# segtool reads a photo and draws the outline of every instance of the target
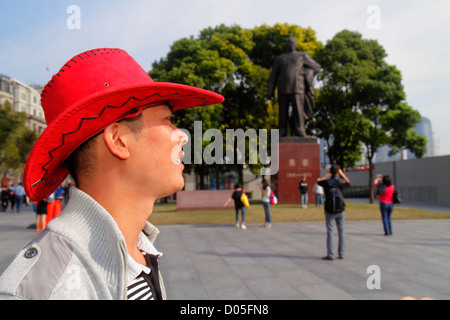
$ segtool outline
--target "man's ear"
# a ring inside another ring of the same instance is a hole
[[[124,160],[128,159],[130,157],[130,153],[129,148],[124,129],[124,127],[117,123],[113,123],[105,128],[103,136],[105,144],[113,155],[119,159]]]

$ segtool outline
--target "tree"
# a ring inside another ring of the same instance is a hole
[[[387,111],[385,115],[381,120],[381,124],[385,129],[388,134],[388,143],[392,148],[390,155],[396,154],[404,149],[407,149],[414,153],[416,157],[421,158],[426,152],[427,139],[425,137],[421,136],[413,129],[412,124],[417,125],[421,120],[420,113],[406,103],[400,103],[393,109]]]
[[[12,111],[12,107],[8,100],[2,105],[0,105],[0,166],[3,172],[10,170],[22,169],[31,150],[37,138],[36,133],[25,126],[26,118],[27,117],[25,113],[17,113]]]
[[[219,52],[220,56],[231,61],[235,68],[231,79],[225,83],[221,92],[226,98],[223,104],[223,108],[219,116],[220,122],[220,130],[224,131],[228,129],[242,129],[246,131],[249,129],[266,128],[265,119],[267,114],[265,101],[263,93],[267,85],[264,80],[268,75],[268,71],[255,63],[251,60],[249,55],[254,46],[252,31],[236,25],[228,27],[229,26],[221,25],[214,28],[208,28],[201,31],[199,38],[207,42],[207,46],[213,48]],[[237,169],[239,182],[243,183],[243,174],[244,164],[240,163],[236,160],[233,166]],[[259,164],[248,164],[250,168],[253,172],[259,172],[261,166]],[[231,146],[227,146],[224,140],[224,146],[233,148],[233,155],[238,155],[236,142]],[[246,150],[245,159],[249,159],[248,148]]]
[[[353,166],[359,158],[361,147],[364,143],[369,169],[369,183],[370,200],[373,204],[373,174],[372,167],[374,155],[378,148],[384,145],[390,145],[393,153],[408,147],[418,158],[424,154],[424,138],[413,133],[412,129],[420,120],[420,114],[405,103],[405,94],[401,82],[402,78],[399,70],[385,61],[387,55],[383,47],[375,40],[363,39],[360,33],[345,30],[336,34],[318,53],[316,58],[322,66],[322,70],[318,78],[322,81],[322,87],[319,91],[315,120],[310,128],[320,137],[324,138],[329,146],[328,153],[331,162],[335,162],[344,167]]]

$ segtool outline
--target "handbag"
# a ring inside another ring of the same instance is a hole
[[[272,205],[276,205],[278,202],[278,200],[276,196],[273,192],[272,190],[271,192],[269,200],[270,198],[270,204]]]
[[[249,203],[247,195],[244,193],[242,194],[240,199],[243,204],[245,207],[249,207],[250,204]]]
[[[401,204],[402,202],[401,195],[396,191],[398,190],[394,190],[393,197],[393,203],[396,204]]]

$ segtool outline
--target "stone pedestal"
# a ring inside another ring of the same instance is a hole
[[[298,184],[304,174],[306,176],[308,184],[308,203],[315,203],[315,195],[312,190],[314,185],[320,177],[320,148],[317,138],[289,137],[281,137],[279,145],[279,169],[277,175],[272,177],[273,187],[277,190],[279,203],[284,204],[300,204],[300,192],[298,188]]]

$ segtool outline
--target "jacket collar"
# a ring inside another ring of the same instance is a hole
[[[76,251],[80,251],[97,265],[98,269],[109,283],[111,291],[119,290],[118,295],[122,294],[123,288],[126,284],[127,264],[128,256],[124,237],[113,217],[96,201],[86,193],[76,187],[72,187],[70,200],[59,216],[51,221],[48,226],[49,229],[69,238],[73,244]],[[158,229],[147,221],[142,232],[148,237],[148,239],[153,243],[159,233]]]

